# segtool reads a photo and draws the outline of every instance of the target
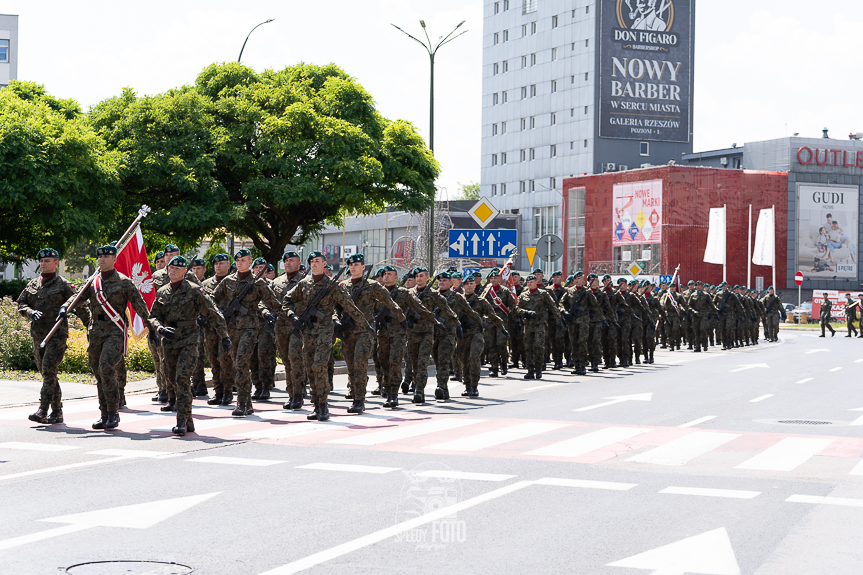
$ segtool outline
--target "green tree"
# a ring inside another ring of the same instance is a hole
[[[480,183],[473,181],[466,184],[458,183],[459,189],[459,195],[455,198],[458,200],[480,200]]]
[[[97,133],[84,122],[75,103],[70,100],[60,100],[48,94],[41,85],[14,81],[0,92],[0,225],[0,261],[8,262],[34,259],[39,249],[50,245],[62,253],[82,239],[98,237],[103,227],[113,219],[112,212],[117,205],[119,180],[117,171],[122,161],[122,153],[109,151]]]

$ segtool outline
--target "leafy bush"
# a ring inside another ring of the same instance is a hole
[[[10,297],[14,300],[19,296],[26,286],[29,280],[25,279],[14,279],[10,280],[4,280],[0,281],[0,298]]]
[[[32,351],[32,340],[29,333],[29,321],[22,317],[17,311],[17,306],[10,297],[3,297],[0,301],[0,366],[6,369],[35,369],[35,364]]]
[[[341,339],[336,339],[333,346],[333,359],[338,361],[344,360],[343,353],[343,343]]]

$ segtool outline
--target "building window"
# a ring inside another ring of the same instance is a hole
[[[571,141],[570,149],[573,150],[574,148],[574,142]]]
[[[536,117],[532,116],[530,118],[530,129],[534,129],[536,127],[535,122],[535,118]]]
[[[491,189],[491,194],[492,196],[496,196],[497,194],[497,186],[496,184],[492,184]]]
[[[556,189],[556,178],[552,177],[551,179],[550,177],[550,188],[552,189]]]
[[[492,135],[494,136],[498,134],[498,127],[496,123],[494,124],[492,124]]]
[[[584,147],[587,148],[588,146],[588,141],[586,138],[584,141]]]
[[[503,33],[503,42],[507,42],[508,40],[508,30],[504,30]]]
[[[534,148],[530,148],[529,152],[529,156],[531,161],[535,160],[535,150]]]
[[[372,230],[363,231],[361,235],[361,242],[362,252],[368,262],[381,262],[387,258],[386,254],[387,248],[386,244],[387,242],[386,229],[376,229]]]
[[[536,95],[536,86],[535,84],[530,86],[530,95],[531,97],[535,97]]]
[[[530,56],[530,65],[532,66],[536,65],[536,54],[534,53],[533,52]]]
[[[585,199],[585,188],[570,188],[569,192],[568,213],[568,243],[567,248],[569,256],[569,271],[571,272],[584,269],[585,225],[585,211],[584,207]]]
[[[527,97],[527,87],[522,87],[521,90],[521,98],[524,99]]]
[[[527,66],[527,56],[522,56],[521,59],[521,64],[522,68],[526,68]]]
[[[649,142],[640,142],[640,155],[643,156],[649,156]]]
[[[574,117],[574,109],[575,108],[571,109],[571,117]]]
[[[556,93],[557,91],[557,82],[556,80],[552,80],[551,85],[551,91],[552,93]]]
[[[502,165],[507,163],[507,155],[504,151],[502,154],[501,152],[501,163]]]
[[[575,49],[575,43],[573,43],[575,42],[571,43],[571,51],[574,51]]]
[[[585,47],[588,47],[589,45],[589,39],[585,39]]]
[[[535,21],[531,23],[531,33],[532,35],[536,33],[537,31],[537,24]]]
[[[499,72],[499,65],[498,63],[494,63],[493,66],[493,75],[497,75]]]
[[[552,17],[552,28],[554,28],[558,27],[558,17],[559,16],[555,15],[553,16]]]
[[[551,60],[553,61],[557,60],[557,56],[558,52],[557,48],[552,48],[551,53]]]
[[[522,149],[520,152],[520,161],[522,162],[526,161],[526,150]]]
[[[544,235],[549,234],[558,235],[559,231],[558,212],[559,206],[546,206],[534,208],[534,239],[538,240]]]
[[[506,122],[502,122],[501,125],[501,132],[502,134],[506,134],[507,132],[507,124]]]
[[[497,105],[499,103],[498,100],[499,96],[498,93],[494,93],[493,96],[493,105]]]
[[[586,82],[588,79],[588,74],[589,73],[585,72],[585,78],[584,78]]]
[[[526,37],[527,35],[527,24],[523,24],[522,27],[522,37]]]
[[[495,14],[495,15],[499,13],[499,2],[495,2],[494,5],[494,10],[493,14]]]
[[[529,190],[530,192],[534,192],[535,190],[535,182],[534,180],[530,180],[529,183]]]
[[[571,17],[574,18],[575,18],[576,11],[574,8],[571,13]]]
[[[520,123],[521,131],[524,131],[526,128],[526,120],[525,118],[521,118]]]
[[[507,95],[507,91],[503,91],[502,94],[502,102],[505,103],[508,101]]]
[[[524,181],[520,181],[519,188],[519,193],[525,193],[526,191],[526,182]]]
[[[506,11],[509,9],[509,0],[504,0],[503,6],[503,10]]]
[[[501,195],[506,195],[506,185],[507,184],[503,183],[501,185]]]
[[[588,106],[585,106],[584,109],[584,113],[587,114],[588,114]]]
[[[494,33],[493,38],[493,44],[496,45],[499,43],[499,35],[498,33]]]
[[[551,125],[555,125],[556,123],[556,113],[551,113]]]
[[[508,71],[508,61],[504,61],[503,64],[503,73],[509,72]]]
[[[497,165],[497,161],[498,159],[497,154],[492,154],[492,166],[496,166]]]
[[[9,40],[0,40],[0,62],[8,63],[10,59],[9,54]]]
[[[556,145],[551,145],[550,148],[550,157],[556,157],[557,153]]]

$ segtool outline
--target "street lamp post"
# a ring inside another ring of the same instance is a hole
[[[439,48],[467,32],[467,30],[453,36],[453,35],[466,21],[460,22],[449,34],[441,38],[436,45],[429,38],[424,20],[420,20],[420,24],[423,29],[427,42],[423,42],[394,24],[391,25],[425,48],[430,58],[430,115],[429,138],[429,148],[434,153],[434,62],[436,53]],[[428,267],[430,273],[434,274],[434,250],[435,236],[434,232],[435,228],[434,205],[434,200],[429,210],[428,219],[429,230],[428,231]]]

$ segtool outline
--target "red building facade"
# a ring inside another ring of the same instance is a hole
[[[632,261],[643,261],[649,275],[672,274],[679,263],[681,280],[698,279],[713,284],[721,283],[723,274],[722,265],[703,263],[708,231],[709,208],[726,206],[726,249],[727,281],[732,284],[745,284],[747,280],[747,247],[750,204],[752,208],[751,232],[753,243],[759,209],[775,207],[776,220],[775,255],[777,288],[786,288],[786,249],[788,234],[788,173],[677,166],[659,167],[564,179],[563,185],[563,238],[565,246],[564,267],[568,275],[579,269],[621,275]],[[637,182],[661,182],[661,216],[658,226],[654,226],[651,237],[662,237],[652,245],[614,247],[613,242],[616,227],[613,202],[615,185]],[[772,268],[753,265],[751,274],[753,287],[758,276],[764,278],[764,287],[772,283]]]

